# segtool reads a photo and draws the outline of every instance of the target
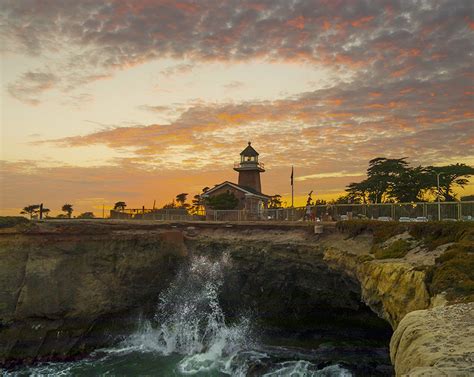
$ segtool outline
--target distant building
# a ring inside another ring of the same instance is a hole
[[[234,170],[239,173],[238,184],[227,181],[216,185],[203,194],[202,198],[207,199],[225,193],[232,193],[238,200],[238,206],[234,209],[246,210],[252,213],[258,213],[268,207],[268,203],[271,197],[261,192],[261,184],[260,173],[265,172],[263,163],[258,161],[259,154],[251,145],[250,141],[247,146],[240,154],[240,162],[234,163]],[[209,209],[206,205],[206,209]]]

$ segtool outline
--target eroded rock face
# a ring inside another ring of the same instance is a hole
[[[323,260],[323,251],[316,245],[307,244],[277,243],[257,241],[247,242],[243,240],[235,241],[225,241],[201,239],[188,244],[194,254],[211,256],[216,258],[224,252],[229,253],[232,265],[226,273],[226,279],[222,299],[224,306],[231,309],[246,307],[255,309],[262,318],[286,318],[290,315],[298,315],[302,317],[339,309],[357,310],[363,305],[360,300],[360,292],[358,284],[350,279],[346,279],[338,273],[331,270]]]
[[[397,376],[474,376],[474,303],[447,306],[443,295],[431,296],[426,285],[425,266],[434,263],[433,254],[438,255],[446,249],[446,245],[442,245],[431,252],[419,253],[420,246],[409,252],[407,258],[376,260],[367,254],[371,245],[367,244],[363,250],[364,239],[345,239],[340,242],[334,242],[341,235],[333,235],[323,242],[325,246],[325,261],[335,269],[350,275],[360,283],[362,298],[372,309],[391,324],[395,331],[390,343],[391,357]]]
[[[304,338],[307,342],[328,341],[367,341],[378,342],[382,347],[391,335],[390,325],[376,316],[361,300],[360,286],[357,281],[346,274],[331,269],[323,258],[324,252],[315,236],[308,232],[306,237],[295,237],[294,241],[289,240],[287,235],[270,232],[261,233],[258,239],[234,232],[228,231],[226,238],[214,233],[206,235],[203,231],[199,236],[187,241],[190,254],[203,255],[217,260],[224,252],[230,255],[230,267],[226,269],[224,283],[220,296],[220,302],[227,316],[236,316],[250,312],[263,332],[278,337],[284,333],[286,337]]]
[[[261,319],[286,323],[291,319],[326,317],[333,320],[340,310],[346,317],[364,319],[365,303],[397,330],[392,341],[393,360],[399,375],[409,372],[415,375],[443,375],[435,373],[441,371],[447,375],[466,375],[464,369],[457,369],[454,363],[458,356],[472,361],[472,354],[462,354],[463,346],[472,353],[472,344],[458,343],[442,330],[443,326],[452,329],[466,327],[470,309],[472,321],[472,304],[455,313],[422,310],[436,305],[436,298],[430,297],[425,282],[425,272],[406,259],[390,260],[372,260],[369,254],[373,238],[362,235],[353,240],[334,232],[317,239],[302,227],[291,229],[257,229],[249,224],[248,229],[208,228],[193,229],[184,245],[182,232],[160,229],[157,225],[131,224],[115,225],[111,222],[106,224],[39,227],[27,232],[2,232],[0,236],[0,363],[53,358],[57,360],[88,352],[108,341],[104,334],[121,334],[133,312],[154,304],[161,290],[168,285],[176,269],[186,258],[188,252],[218,257],[223,252],[229,252],[234,262],[227,275],[222,297],[223,305],[232,313],[232,308],[246,307],[257,312]],[[430,321],[438,323],[435,338],[430,337]],[[432,350],[433,344],[449,351],[441,356]],[[473,338],[472,330],[461,335],[471,342]],[[451,344],[456,358],[448,358]]]
[[[50,227],[25,234],[21,232],[12,232],[0,235],[0,363],[5,364],[29,360],[68,357],[85,352],[109,340],[103,333],[119,334],[132,312],[141,309],[145,304],[154,302],[160,291],[167,285],[179,263],[186,255],[182,233],[175,231],[162,231],[148,232],[146,237],[133,231],[118,231],[82,226],[69,229]]]
[[[391,358],[395,368],[397,376],[407,375],[412,376],[444,376],[448,377],[474,376],[474,303],[468,303],[415,311],[408,314],[402,319],[392,337],[390,344]]]
[[[411,311],[428,308],[431,301],[430,295],[425,283],[425,272],[417,269],[411,264],[401,261],[362,261],[358,256],[347,251],[332,247],[326,250],[324,259],[336,269],[351,275],[360,283],[362,300],[368,305],[382,318],[386,319],[395,329],[403,317]]]

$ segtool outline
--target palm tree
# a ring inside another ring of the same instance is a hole
[[[72,218],[71,217],[73,210],[73,205],[71,204],[64,204],[62,207],[62,211],[67,213],[68,218]]]
[[[179,203],[179,207],[182,208],[189,206],[184,203],[186,202],[188,193],[181,193],[176,196],[176,202]]]
[[[116,202],[114,206],[114,210],[124,211],[126,206],[128,205],[125,202],[121,201],[117,202]]]
[[[46,208],[43,208],[42,210],[42,214],[46,216],[47,218],[50,212],[50,209]]]
[[[30,215],[30,219],[34,218],[33,217],[38,211],[40,207],[40,205],[29,205],[25,207],[24,207],[20,214],[28,214]]]

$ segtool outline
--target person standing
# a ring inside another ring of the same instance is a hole
[[[311,220],[311,205],[307,203],[306,207],[305,208],[304,221],[309,220]]]
[[[312,218],[312,195],[313,191],[312,189],[308,195],[308,197],[307,202],[305,208],[305,212],[303,220],[305,221],[307,220],[311,220]]]

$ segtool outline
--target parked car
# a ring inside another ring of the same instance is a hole
[[[416,217],[415,222],[428,222],[428,219],[425,217]]]
[[[408,217],[400,217],[399,220],[399,222],[411,222],[411,219]]]
[[[392,221],[392,218],[387,216],[382,216],[377,219],[379,221]]]
[[[340,218],[341,221],[347,221],[349,219],[347,215],[341,215]]]

